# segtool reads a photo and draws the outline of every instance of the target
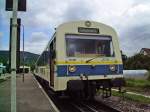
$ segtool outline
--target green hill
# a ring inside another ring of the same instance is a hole
[[[40,55],[28,52],[25,51],[24,53],[25,61],[25,65],[31,66],[34,65],[34,64],[39,56]],[[4,50],[0,50],[0,64],[2,61],[3,64],[7,66],[9,62],[9,51]],[[21,50],[20,55],[20,65],[22,65],[23,61],[23,53]]]

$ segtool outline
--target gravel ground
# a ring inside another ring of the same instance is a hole
[[[150,88],[148,88],[144,89],[143,95],[144,94],[150,96]]]
[[[101,96],[96,96],[96,98],[95,99],[99,101],[104,102],[104,103],[112,106],[112,107],[117,109],[123,112],[150,112],[150,104],[143,104],[136,102],[127,100],[123,100],[122,98],[115,96],[109,97],[111,98],[102,99]]]

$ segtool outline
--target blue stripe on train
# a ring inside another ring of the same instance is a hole
[[[107,74],[105,75],[114,74],[123,74],[123,66],[121,63],[120,65],[116,65],[116,70],[117,71],[113,72],[109,69],[109,65],[95,65],[95,67],[93,67],[90,65],[75,65],[77,69],[76,69],[75,73],[74,71],[73,73],[68,71],[68,72],[67,74],[68,65],[58,65],[57,68],[57,73],[58,75],[56,76],[79,76],[80,74],[93,75],[103,75]]]

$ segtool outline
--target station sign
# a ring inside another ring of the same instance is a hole
[[[18,11],[26,11],[26,0],[18,0]],[[12,11],[13,9],[13,0],[6,0],[6,5],[5,10],[8,11]]]
[[[97,28],[90,28],[78,27],[78,32],[81,33],[90,33],[99,34],[99,29]]]

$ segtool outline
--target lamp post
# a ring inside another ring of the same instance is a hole
[[[25,60],[24,55],[24,26],[25,25],[21,24],[22,28],[22,34],[23,38],[22,36],[23,48],[23,76],[22,80],[24,83],[24,72],[25,74],[24,63]]]
[[[16,112],[16,48],[17,46],[16,47],[17,42],[16,44],[17,36],[17,16],[18,4],[18,0],[13,0],[13,6],[12,21],[12,30],[11,35],[12,33],[11,46],[11,112]]]
[[[26,11],[26,0],[6,0],[6,11],[12,11],[12,19],[11,28],[12,26],[11,35],[11,112],[16,112],[16,54],[17,48],[16,50],[17,46],[17,26],[18,28],[17,21],[17,11]]]

